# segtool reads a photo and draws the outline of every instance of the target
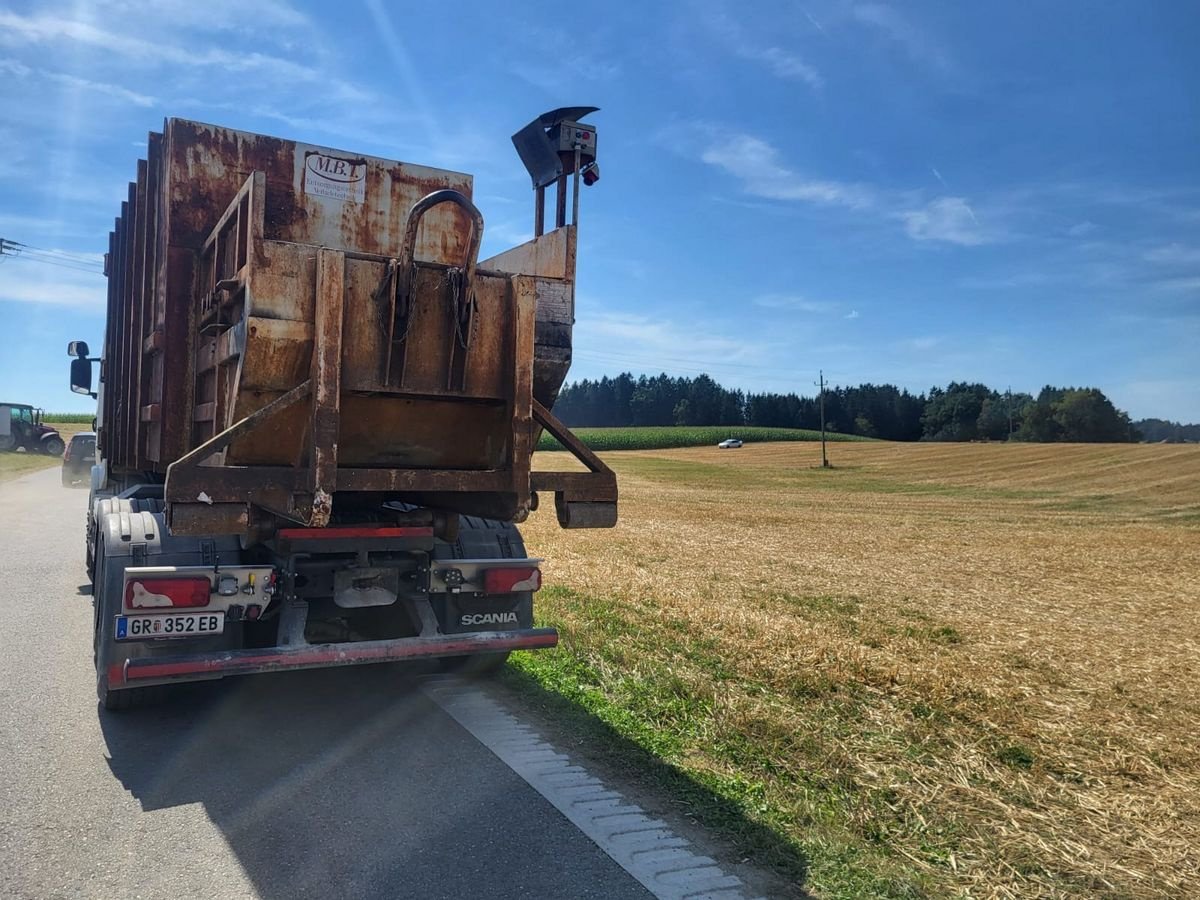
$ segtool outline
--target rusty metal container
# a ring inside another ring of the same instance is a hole
[[[476,260],[485,222],[471,200],[471,176],[171,118],[153,135],[112,233],[106,266],[109,288],[99,443],[112,468],[164,476],[169,525],[178,534],[252,533],[286,520],[314,526],[368,515],[382,503],[395,501],[520,521],[540,490],[555,492],[561,523],[572,528],[615,522],[616,480],[549,412],[569,368],[577,224],[561,226],[490,260]],[[534,437],[545,427],[584,461],[589,473],[530,473]]]

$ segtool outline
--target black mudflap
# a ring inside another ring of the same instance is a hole
[[[442,630],[445,634],[479,631],[500,631],[533,627],[533,593],[526,592],[503,596],[481,596],[473,594],[436,594],[429,597]],[[458,539],[452,543],[437,540],[432,555],[434,560],[471,559],[522,559],[526,557],[525,547],[517,527],[512,523],[469,516],[461,516]]]

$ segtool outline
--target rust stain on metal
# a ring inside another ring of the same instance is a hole
[[[529,513],[532,486],[554,493],[564,504],[616,504],[615,478],[580,451],[591,473],[530,473],[532,445],[550,408],[569,367],[574,304],[575,230],[570,225],[476,266],[483,223],[471,202],[471,176],[181,120],[169,120],[156,136],[110,241],[109,335],[105,363],[127,390],[107,390],[102,445],[116,466],[149,468],[169,476],[166,500],[180,506],[179,524],[186,529],[246,527],[255,507],[320,523],[354,511],[354,495],[386,496],[455,511],[520,520]],[[414,223],[409,218],[418,200],[439,192],[456,192],[465,202],[435,204]],[[576,521],[607,521],[611,511],[580,507]],[[195,506],[199,490],[215,501],[210,513]],[[403,257],[392,286],[386,284],[391,260]],[[202,446],[212,449],[201,460],[188,453]],[[296,391],[306,384],[307,403],[296,402]]]
[[[333,499],[331,495],[323,490],[318,489],[313,496],[311,512],[307,525],[316,528],[324,528],[329,524],[333,509]]]

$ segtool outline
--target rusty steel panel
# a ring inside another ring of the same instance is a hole
[[[143,337],[146,295],[146,246],[151,235],[148,231],[148,163],[140,159],[137,166],[135,237],[130,265],[131,276],[130,293],[131,318],[128,340],[130,367],[128,390],[128,429],[130,437],[128,456],[130,465],[139,466],[143,464],[145,457],[142,444],[142,426],[140,414],[140,388],[142,381],[143,355],[137,351]]]
[[[388,354],[388,332],[382,325],[392,315],[388,296],[376,290],[388,271],[388,263],[378,260],[346,259],[346,296],[350,305],[344,319],[342,339],[342,384],[345,391],[374,391],[386,383],[386,365]]]
[[[336,488],[340,409],[341,340],[344,308],[345,268],[344,253],[322,249],[318,256],[316,313],[312,365],[312,458],[311,462],[312,478],[311,489],[314,499],[314,508],[321,511],[314,524],[322,527],[327,524],[333,492]]]
[[[154,305],[157,265],[156,261],[159,206],[159,158],[156,152],[157,135],[151,135],[148,141],[148,154],[145,189],[145,222],[143,228],[143,246],[139,336],[139,354],[138,405],[144,404],[149,395],[154,366],[153,354],[145,351],[148,340],[152,351],[155,346]],[[149,469],[156,460],[156,455],[152,455],[152,448],[156,448],[161,435],[160,420],[139,415],[137,462],[139,468]],[[129,352],[138,352],[134,347]]]
[[[264,219],[264,238],[383,255],[393,254],[398,246],[413,203],[437,189],[450,188],[470,196],[473,182],[469,175],[408,164],[194,122],[175,119],[167,122],[169,183],[167,200],[173,211],[168,240],[177,246],[199,247],[216,224],[212,211],[222,211],[252,172],[264,173],[268,196]],[[417,235],[418,259],[450,263],[461,259],[466,240],[466,223],[451,209],[435,210]]]
[[[175,119],[152,135],[111,236],[101,446],[114,468],[166,474],[166,500],[180,512],[171,522],[188,533],[250,529],[256,507],[313,526],[329,520],[344,496],[359,493],[520,520],[531,506],[531,484],[555,492],[564,503],[615,503],[615,480],[606,468],[555,480],[553,473],[529,473],[533,446],[569,367],[574,308],[576,228],[567,225],[484,262],[475,261],[484,220],[471,201],[471,176]]]
[[[479,263],[480,269],[573,281],[575,270],[576,246],[576,226],[567,225],[542,235]]]

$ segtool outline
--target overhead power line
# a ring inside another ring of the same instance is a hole
[[[6,261],[11,258],[16,258],[72,270],[87,272],[103,276],[103,264],[94,257],[67,251],[45,249],[0,237],[0,260]]]

